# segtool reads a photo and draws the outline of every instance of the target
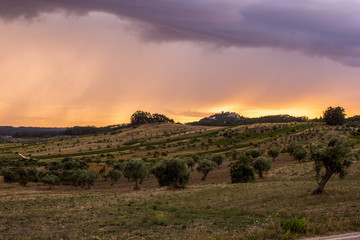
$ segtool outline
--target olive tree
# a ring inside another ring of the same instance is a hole
[[[107,176],[108,177],[110,178],[112,182],[111,181],[111,185],[112,185],[118,181],[122,175],[121,174],[119,170],[117,169],[112,168],[108,173]]]
[[[232,183],[247,182],[256,180],[255,179],[254,169],[250,166],[250,162],[253,160],[250,157],[243,154],[239,155],[239,156],[237,161],[230,164],[230,174]]]
[[[50,189],[55,185],[59,185],[61,180],[60,179],[57,175],[51,174],[46,174],[41,180],[41,182],[49,185],[49,189]]]
[[[248,156],[253,157],[251,158],[256,158],[262,156],[263,154],[263,152],[261,150],[257,149],[250,149],[248,150],[244,153]]]
[[[193,167],[194,167],[196,163],[194,159],[192,158],[186,158],[186,162],[187,166],[192,170],[190,171],[193,171]]]
[[[215,166],[216,168],[216,163],[212,161],[205,159],[204,159],[200,161],[199,162],[197,167],[197,171],[202,173],[203,175],[201,180],[204,181],[205,181],[207,176],[210,171],[214,170]]]
[[[221,164],[222,165],[224,159],[223,155],[215,155],[211,158],[211,162],[212,161],[217,164],[217,166],[219,169]]]
[[[270,156],[273,160],[274,162],[275,160],[279,155],[280,153],[280,151],[279,147],[272,147],[270,148],[269,148],[267,152],[268,156]]]
[[[259,157],[255,159],[254,159],[253,163],[253,167],[258,174],[261,179],[262,177],[264,172],[266,173],[270,170],[271,166],[271,161],[266,159],[265,157]]]
[[[153,173],[157,179],[160,186],[173,186],[174,188],[178,188],[185,187],[189,180],[189,175],[190,175],[187,170],[186,162],[184,159],[176,158],[168,158],[160,161],[158,165],[154,168],[153,169]]]
[[[307,155],[307,151],[304,147],[300,146],[298,147],[294,150],[293,155],[294,159],[300,161],[305,159]]]
[[[139,188],[139,184],[141,184],[146,176],[148,176],[149,172],[149,166],[143,161],[136,160],[132,159],[123,163],[122,169],[124,177],[128,178],[130,180],[135,182],[134,190],[138,190]]]
[[[333,137],[326,146],[320,143],[312,143],[310,146],[310,156],[314,163],[314,167],[316,174],[318,184],[317,188],[313,192],[313,194],[318,194],[323,193],[326,184],[334,174],[338,174],[341,179],[345,177],[346,173],[346,169],[352,165],[353,156],[349,142],[345,138],[341,137]]]

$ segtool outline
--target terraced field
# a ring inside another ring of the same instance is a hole
[[[140,191],[133,191],[133,184],[123,177],[114,184],[99,178],[90,189],[65,185],[55,186],[50,190],[47,185],[40,183],[28,183],[25,188],[16,183],[0,183],[0,238],[43,239],[247,239],[278,239],[287,238],[281,227],[283,221],[292,217],[305,218],[307,223],[307,232],[299,237],[322,235],[360,230],[360,162],[355,162],[349,170],[348,175],[343,181],[335,177],[327,184],[326,193],[318,196],[310,195],[316,186],[313,163],[307,160],[299,162],[283,151],[272,165],[271,169],[265,177],[250,183],[231,184],[229,170],[232,160],[229,156],[220,167],[209,173],[207,180],[201,181],[201,174],[196,171],[187,170],[191,173],[189,185],[184,189],[175,190],[159,186],[153,174],[143,180]],[[171,124],[145,125],[135,128],[129,128],[96,135],[72,137],[63,136],[49,139],[8,139],[9,142],[0,146],[0,158],[2,163],[25,161],[17,153],[41,162],[61,161],[64,157],[87,160],[92,170],[98,171],[101,166],[110,166],[120,160],[125,161],[134,158],[156,163],[160,159],[172,156],[184,156],[218,154],[226,155],[233,150],[244,151],[251,148],[266,150],[272,146],[286,147],[291,141],[296,141],[305,146],[312,141],[327,141],[331,135],[343,135],[351,139],[350,129],[303,123],[292,123],[288,124],[257,124],[230,128],[218,127],[205,127]],[[357,151],[356,141],[354,150]]]

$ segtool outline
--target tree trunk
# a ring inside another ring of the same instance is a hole
[[[138,184],[138,179],[135,180],[135,185],[134,190],[138,190],[139,189]]]
[[[330,172],[328,170],[322,178],[318,186],[313,192],[314,196],[315,194],[319,194],[323,193],[324,189],[324,188],[326,184],[330,179],[333,173],[334,172]]]

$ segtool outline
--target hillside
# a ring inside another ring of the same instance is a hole
[[[304,122],[308,121],[308,117],[296,117],[288,115],[274,115],[266,116],[255,118],[250,118],[244,117],[236,113],[232,112],[221,112],[223,113],[218,113],[202,119],[197,122],[188,123],[191,125],[214,126],[233,126],[249,124],[260,123],[279,123],[300,122]]]
[[[133,191],[133,183],[123,176],[115,182],[100,175],[90,189],[63,184],[51,186],[40,182],[30,182],[24,187],[16,183],[4,183],[0,178],[0,238],[24,238],[43,239],[49,236],[53,239],[86,239],[90,236],[94,239],[151,239],[167,237],[173,239],[281,239],[284,235],[281,227],[284,221],[292,217],[305,217],[308,224],[307,232],[301,236],[311,236],[357,230],[359,225],[357,202],[359,198],[360,162],[354,162],[344,181],[335,177],[329,182],[324,195],[316,196],[311,195],[311,191],[317,186],[313,164],[309,159],[297,161],[285,151],[290,142],[296,142],[305,147],[312,142],[320,141],[327,142],[333,134],[343,136],[354,141],[354,152],[359,148],[360,137],[354,135],[351,127],[331,127],[316,123],[281,123],[253,124],[244,126],[220,127],[183,125],[170,123],[147,124],[119,128],[96,134],[76,136],[58,136],[51,138],[37,138],[26,139],[8,138],[6,143],[0,144],[0,168],[4,170],[16,167],[34,168],[40,171],[48,171],[64,162],[71,163],[70,158],[76,162],[87,162],[90,171],[100,172],[103,167],[107,173],[115,167],[132,159],[141,159],[152,166],[156,166],[161,160],[171,157],[210,159],[217,154],[225,157],[223,164],[211,171],[206,180],[202,181],[202,174],[196,171],[197,165],[186,170],[190,175],[189,182],[185,189],[173,189],[160,186],[155,176],[151,174],[143,179],[138,191]],[[271,168],[263,178],[256,177],[255,182],[231,184],[229,168],[234,161],[233,154],[245,152],[250,149],[260,151],[266,159],[272,162]],[[273,162],[266,152],[270,147],[278,146],[282,150],[280,156]],[[32,159],[23,159],[16,153],[20,153]]]

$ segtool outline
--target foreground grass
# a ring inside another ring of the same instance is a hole
[[[0,238],[59,239],[168,239],[282,239],[281,224],[285,219],[292,217],[305,217],[308,224],[308,236],[358,230],[360,226],[360,176],[351,176],[344,180],[335,179],[330,181],[325,194],[318,196],[310,195],[316,184],[313,179],[307,178],[281,179],[275,180],[271,178],[267,180],[244,184],[231,184],[227,183],[192,186],[182,190],[170,190],[163,188],[133,192],[116,192],[116,186],[113,192],[108,191],[64,192],[37,190],[29,188],[12,187],[7,189],[2,189],[0,196]]]

